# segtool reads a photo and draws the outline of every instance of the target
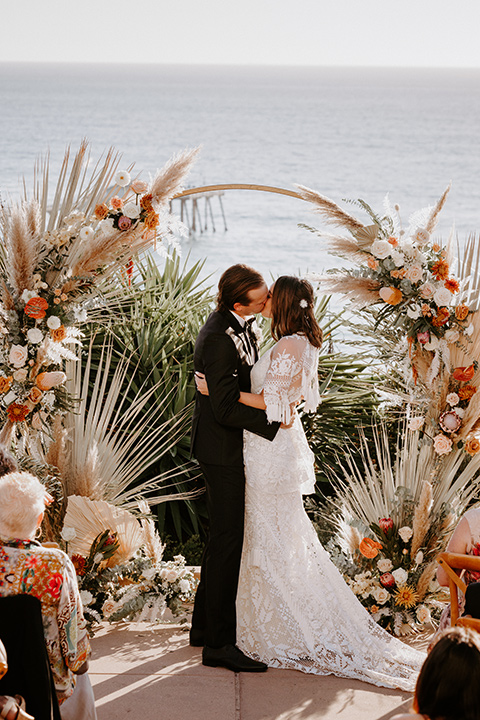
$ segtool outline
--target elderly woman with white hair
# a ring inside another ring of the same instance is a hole
[[[92,689],[86,673],[90,648],[74,567],[66,554],[62,550],[42,546],[35,539],[42,522],[48,493],[37,478],[26,472],[12,472],[0,478],[0,598],[15,595],[33,595],[41,601],[43,627],[47,650],[60,709],[62,720],[91,720],[96,718]]]

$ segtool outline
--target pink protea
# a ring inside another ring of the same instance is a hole
[[[430,333],[427,331],[417,332],[417,341],[421,344],[427,344],[430,340]]]
[[[381,575],[379,579],[380,583],[385,589],[389,590],[395,587],[396,583],[395,579],[392,573],[388,572],[386,572]]]
[[[386,534],[389,530],[393,529],[393,522],[392,518],[381,518],[379,521],[379,526]]]

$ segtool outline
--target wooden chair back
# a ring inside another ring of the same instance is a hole
[[[449,584],[451,611],[451,626],[458,626],[469,627],[480,632],[480,619],[463,617],[459,617],[458,594],[457,587],[464,595],[466,590],[466,584],[455,570],[467,570],[480,572],[480,556],[469,556],[471,555],[444,552],[437,557],[437,561],[447,574],[449,580]]]

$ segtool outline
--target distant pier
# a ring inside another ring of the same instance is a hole
[[[191,235],[198,233],[202,233],[211,227],[212,231],[216,232],[215,216],[213,204],[217,198],[224,231],[228,230],[222,199],[224,192],[220,190],[213,190],[190,195],[174,198],[172,202],[180,202],[180,219],[188,228]]]

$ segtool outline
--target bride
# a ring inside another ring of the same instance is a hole
[[[269,421],[294,422],[289,429],[280,429],[272,443],[245,430],[244,437],[244,458],[246,474],[246,503],[244,541],[237,600],[238,646],[248,655],[272,667],[293,669],[320,675],[330,674],[369,682],[376,685],[412,691],[425,656],[391,636],[374,621],[353,594],[321,545],[303,506],[302,495],[314,493],[314,456],[308,445],[295,405],[303,399],[305,411],[315,411],[320,401],[318,389],[318,358],[322,335],[314,314],[313,288],[307,281],[284,275],[275,282],[262,314],[272,320],[271,332],[277,343],[257,361],[251,373],[252,393],[241,393],[241,403],[266,409]]]

